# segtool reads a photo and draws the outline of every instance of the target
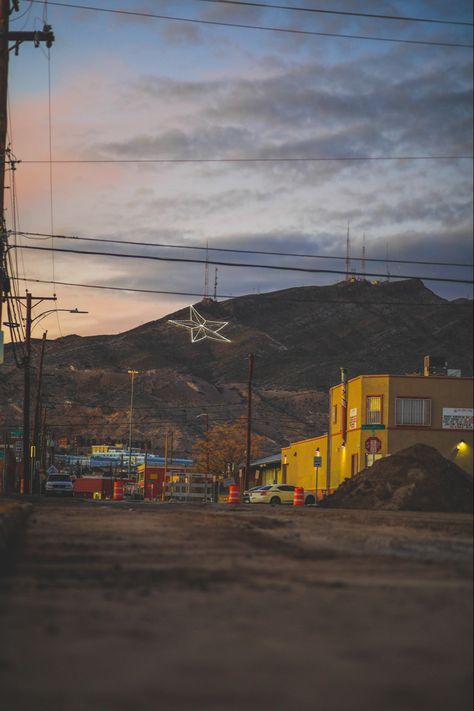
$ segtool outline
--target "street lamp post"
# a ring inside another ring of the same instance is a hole
[[[129,445],[128,468],[128,478],[131,479],[131,468],[132,446],[132,432],[133,410],[134,386],[134,381],[135,375],[138,375],[139,371],[132,369],[128,369],[127,373],[131,375],[131,395],[130,406],[129,429]]]

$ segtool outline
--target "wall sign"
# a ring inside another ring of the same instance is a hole
[[[442,415],[442,429],[468,430],[472,430],[474,421],[474,410],[471,408],[443,408]]]

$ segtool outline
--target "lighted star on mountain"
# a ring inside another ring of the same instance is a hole
[[[194,343],[201,341],[207,338],[213,340],[227,342],[232,341],[220,333],[228,324],[228,322],[222,321],[213,321],[205,319],[192,305],[189,308],[189,319],[185,320],[177,320],[169,319],[168,323],[188,329],[191,336],[191,342]]]

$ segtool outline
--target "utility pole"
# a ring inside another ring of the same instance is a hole
[[[30,402],[31,398],[30,393],[31,381],[31,334],[32,316],[33,300],[36,300],[36,305],[44,301],[56,301],[57,296],[49,297],[33,297],[31,293],[27,291],[25,297],[14,297],[20,301],[26,300],[25,333],[25,349],[22,364],[24,372],[23,415],[23,487],[24,494],[29,493],[30,487]]]
[[[248,356],[248,392],[247,425],[246,448],[246,463],[244,476],[242,484],[244,485],[242,487],[244,491],[248,488],[250,467],[251,451],[251,438],[252,416],[252,390],[253,368],[253,364],[254,356],[252,352]]]
[[[41,348],[37,382],[36,397],[35,410],[33,424],[33,435],[32,439],[34,452],[33,465],[33,484],[36,489],[36,484],[37,475],[38,473],[39,493],[41,488],[41,476],[39,472],[37,472],[37,463],[40,463],[39,451],[40,431],[41,392],[45,345],[47,334],[47,330],[43,334]]]
[[[8,249],[4,202],[5,182],[5,174],[7,159],[7,108],[9,53],[12,48],[17,56],[20,45],[24,42],[33,42],[35,47],[39,47],[41,42],[45,42],[47,47],[51,47],[54,40],[54,36],[51,26],[45,24],[42,31],[9,31],[9,20],[11,13],[20,9],[18,0],[0,0],[0,307],[0,330],[2,322],[2,303],[9,291],[9,281],[6,266],[6,254]],[[10,47],[9,42],[15,43]]]
[[[131,477],[131,469],[132,447],[132,429],[133,409],[134,387],[134,378],[139,372],[138,370],[128,369],[127,373],[131,375],[131,398],[130,405],[129,428],[129,442],[128,465],[128,479],[132,478]]]
[[[2,303],[9,291],[9,279],[6,258],[8,247],[4,200],[5,186],[5,176],[7,160],[7,126],[8,69],[9,63],[10,42],[14,43],[12,48],[17,56],[21,43],[26,42],[33,42],[35,47],[39,47],[41,42],[45,42],[47,47],[51,47],[54,40],[54,36],[49,25],[44,25],[43,31],[19,31],[9,32],[9,18],[11,13],[19,10],[19,0],[0,0],[0,330],[2,322]],[[28,293],[26,304],[27,314],[26,327],[24,367],[24,396],[23,469],[24,493],[29,493],[30,475],[30,443],[29,439],[30,399],[30,367],[31,345],[31,318],[32,296]]]

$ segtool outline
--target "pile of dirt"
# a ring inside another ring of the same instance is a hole
[[[344,481],[335,493],[325,499],[320,505],[329,508],[373,509],[443,512],[473,512],[473,481],[459,466],[443,457],[435,448],[422,444],[416,444],[393,455],[379,460],[371,467],[364,470],[352,478]]]

